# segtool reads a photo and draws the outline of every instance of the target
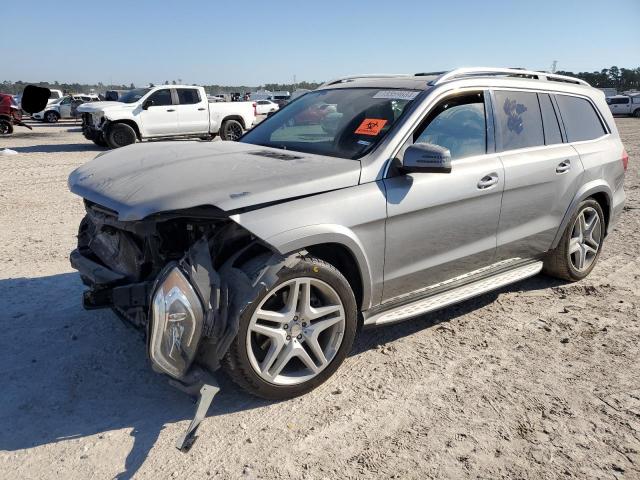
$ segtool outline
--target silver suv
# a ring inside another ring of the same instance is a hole
[[[153,368],[187,385],[202,372],[223,367],[233,380],[252,393],[272,400],[302,395],[325,381],[348,355],[359,328],[406,320],[543,272],[570,281],[581,280],[593,270],[605,239],[622,211],[624,200],[623,181],[628,159],[603,94],[581,80],[545,73],[512,69],[472,68],[437,73],[341,78],[298,98],[234,142],[185,142],[137,144],[106,153],[75,170],[68,179],[71,191],[84,198],[87,213],[79,228],[78,248],[71,253],[71,262],[89,288],[84,294],[85,308],[109,308],[147,333],[149,357]]]

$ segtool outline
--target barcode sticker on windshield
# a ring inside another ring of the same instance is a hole
[[[372,98],[379,99],[386,99],[409,100],[413,100],[417,96],[419,92],[417,91],[393,90],[389,90],[385,91],[380,91],[375,94]]]

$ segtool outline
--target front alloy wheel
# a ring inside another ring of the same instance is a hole
[[[250,335],[246,337],[251,366],[261,378],[276,385],[291,385],[305,382],[315,377],[333,360],[341,344],[345,327],[345,311],[339,296],[331,286],[319,279],[304,277],[290,280],[282,284],[262,301],[252,316],[249,326]]]
[[[357,329],[357,309],[354,295],[348,282],[340,272],[330,264],[314,257],[303,257],[295,266],[284,268],[278,273],[278,281],[270,288],[263,287],[240,315],[238,334],[231,344],[223,363],[227,373],[234,381],[254,395],[273,400],[286,399],[306,393],[321,384],[333,374],[351,349]]]

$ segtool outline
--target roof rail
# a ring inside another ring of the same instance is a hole
[[[411,75],[407,74],[361,74],[359,75],[353,75],[342,77],[337,78],[324,83],[320,86],[335,85],[333,84],[341,83],[353,80],[365,78],[386,78],[407,77]]]
[[[438,85],[450,80],[460,78],[475,76],[510,76],[550,81],[564,82],[569,83],[590,86],[586,81],[577,78],[543,72],[520,69],[512,68],[475,67],[453,69],[429,83],[432,85]]]

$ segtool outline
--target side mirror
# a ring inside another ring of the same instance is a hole
[[[428,172],[437,173],[451,173],[451,155],[449,149],[438,145],[426,143],[417,143],[408,147],[405,152],[402,161],[402,170],[408,173]]]
[[[147,110],[150,106],[153,106],[153,100],[149,100],[151,99],[147,100],[143,103],[142,108],[143,110]]]

